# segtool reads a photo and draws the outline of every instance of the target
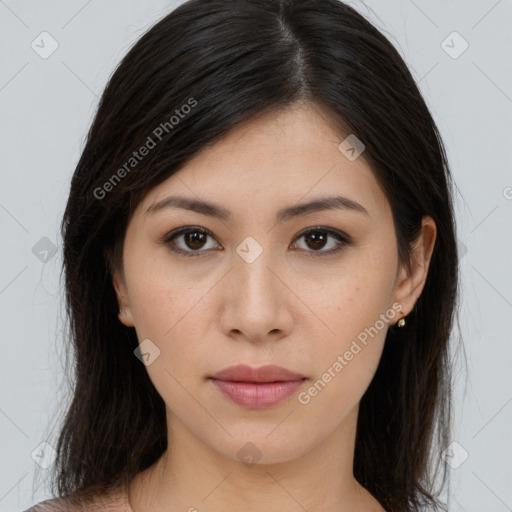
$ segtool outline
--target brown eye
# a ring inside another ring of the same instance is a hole
[[[213,249],[223,249],[217,245],[213,236],[209,231],[203,228],[191,226],[187,226],[178,229],[165,236],[162,241],[169,246],[173,252],[189,257],[194,257],[206,255]],[[341,250],[352,243],[350,237],[345,234],[329,228],[319,227],[308,229],[296,238],[297,240],[304,239],[304,246],[299,248],[311,256],[329,256]],[[297,243],[293,245],[301,245]]]
[[[200,256],[204,253],[209,252],[208,249],[219,247],[215,245],[208,247],[208,244],[210,237],[213,241],[213,235],[208,231],[202,228],[196,227],[183,227],[171,233],[164,238],[163,242],[169,245],[172,251],[188,256]]]
[[[352,243],[350,237],[332,229],[318,227],[316,228],[312,228],[298,236],[297,239],[303,238],[305,247],[299,247],[314,256],[325,256],[330,255],[339,251]],[[326,246],[331,248],[323,250]]]

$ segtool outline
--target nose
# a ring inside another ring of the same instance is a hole
[[[241,257],[235,256],[232,269],[224,279],[222,291],[222,303],[220,316],[221,328],[226,335],[232,338],[245,339],[254,343],[270,340],[276,341],[289,335],[292,331],[293,321],[292,301],[294,296],[292,292],[287,286],[284,274],[277,263],[270,256],[270,251],[264,251],[256,260],[249,263]]]

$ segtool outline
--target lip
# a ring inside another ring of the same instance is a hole
[[[233,402],[241,406],[252,409],[259,409],[271,407],[283,401],[295,392],[305,381],[306,377],[300,374],[275,365],[268,365],[256,368],[245,365],[236,365],[225,368],[210,378],[217,389]]]
[[[279,366],[273,365],[267,365],[256,368],[243,364],[239,364],[225,368],[212,376],[213,379],[226,381],[258,383],[281,382],[305,379],[304,375],[291,371]]]

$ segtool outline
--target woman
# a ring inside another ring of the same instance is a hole
[[[58,441],[53,498],[30,510],[107,510],[135,512],[239,510],[378,511],[446,510],[438,496],[446,481],[445,465],[439,482],[440,454],[450,439],[450,377],[447,353],[459,285],[451,177],[441,137],[409,70],[391,43],[354,9],[336,0],[188,0],[149,30],[126,55],[106,87],[74,175],[62,225],[67,305],[77,381]]]

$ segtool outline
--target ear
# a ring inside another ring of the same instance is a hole
[[[424,216],[422,220],[422,229],[420,234],[413,245],[411,257],[411,271],[410,273],[405,265],[401,265],[397,278],[393,304],[396,301],[401,304],[401,312],[403,316],[407,316],[413,308],[417,300],[421,294],[425,284],[437,234],[437,230],[434,220],[429,216]]]
[[[113,274],[113,283],[116,294],[118,305],[120,311],[118,315],[119,320],[126,326],[133,327],[134,325],[132,314],[128,297],[127,289],[124,277],[120,271],[116,269]]]

